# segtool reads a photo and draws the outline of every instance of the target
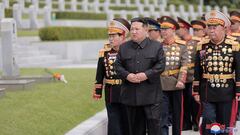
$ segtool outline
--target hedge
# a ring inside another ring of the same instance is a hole
[[[6,8],[5,11],[5,17],[8,18],[12,18],[13,16],[13,10],[9,8]]]
[[[46,41],[55,41],[72,40],[82,40],[99,39],[106,39],[107,37],[107,29],[105,28],[93,28],[75,27],[44,27],[46,28],[41,28],[39,31],[39,36],[41,40]]]
[[[55,14],[55,16],[56,18],[54,19],[80,19],[85,20],[83,19],[92,20],[105,20],[107,19],[107,15],[103,13],[94,13],[78,12],[54,12],[51,14]]]

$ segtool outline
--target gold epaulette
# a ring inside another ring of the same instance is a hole
[[[104,45],[104,49],[107,50],[111,49],[111,45],[109,43],[105,43]]]
[[[240,46],[239,42],[229,39],[227,39],[226,38],[225,43],[228,44],[232,45],[232,50],[235,51],[239,51]]]
[[[99,58],[102,57],[104,57],[104,54],[106,50],[104,49],[100,49],[99,52]]]
[[[197,50],[202,50],[202,45],[207,43],[211,40],[207,38],[203,38],[200,42],[197,43]]]
[[[186,41],[178,39],[176,39],[175,42],[182,45],[186,45]]]
[[[231,33],[231,36],[234,36],[237,37],[235,36],[239,37],[240,35],[240,33]]]
[[[229,35],[228,34],[227,39],[236,40],[237,38]]]
[[[202,39],[202,38],[194,36],[193,35],[192,40],[201,41]]]

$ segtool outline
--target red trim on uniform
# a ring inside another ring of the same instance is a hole
[[[233,99],[232,104],[231,116],[230,121],[230,127],[233,127],[235,124],[237,115],[238,107],[238,101],[235,99]],[[230,132],[229,135],[232,135],[232,132]]]
[[[181,105],[181,116],[180,127],[180,131],[182,131],[183,123],[184,109],[184,102],[183,91],[181,91],[181,96],[182,100]],[[180,135],[181,135],[182,132],[180,132]]]

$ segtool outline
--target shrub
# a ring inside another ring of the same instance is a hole
[[[90,20],[88,19],[92,20],[90,19],[95,20],[105,20],[107,19],[107,15],[103,13],[98,13],[100,14],[95,13],[77,12],[54,12],[52,13],[56,15],[56,19],[86,19]]]
[[[5,17],[8,18],[12,18],[13,16],[13,10],[9,8],[7,9],[5,9]]]
[[[105,28],[92,28],[74,27],[44,27],[46,28],[41,28],[39,31],[39,36],[41,40],[46,41],[54,41],[71,40],[81,40],[98,39],[106,39],[107,37],[107,29]]]

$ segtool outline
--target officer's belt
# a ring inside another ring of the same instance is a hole
[[[120,79],[106,79],[106,83],[109,84],[114,85],[118,85],[122,84],[122,80]]]
[[[176,70],[167,70],[165,71],[160,75],[164,76],[168,76],[173,75],[179,73],[180,70],[178,69],[174,69]]]
[[[190,63],[187,65],[189,69],[190,68],[191,68],[195,66],[195,64],[194,63]]]
[[[203,78],[210,79],[230,79],[234,78],[234,75],[232,74],[203,74]]]

